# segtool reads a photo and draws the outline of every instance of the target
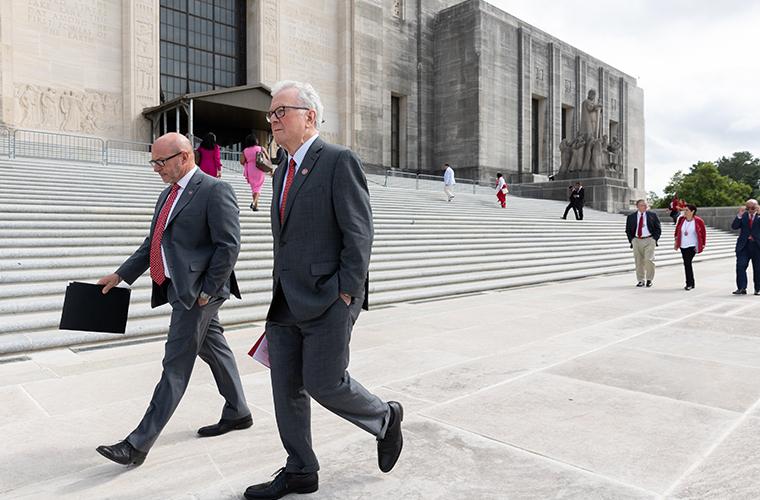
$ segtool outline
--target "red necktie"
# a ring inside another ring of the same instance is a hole
[[[749,231],[750,233],[749,240],[753,240],[754,242],[754,239],[751,234],[754,216],[755,215],[749,215]]]
[[[166,278],[161,251],[161,243],[167,220],[170,212],[178,193],[180,186],[177,184],[173,184],[169,195],[165,203],[160,212],[155,225],[150,248],[150,274],[153,281],[160,285],[164,283]]]
[[[280,206],[280,221],[283,222],[288,193],[293,181],[296,167],[296,163],[294,159],[291,159],[289,165],[285,185],[283,191],[282,198]]]
[[[643,234],[643,223],[644,225],[643,219],[644,215],[643,212],[640,216],[639,221],[637,232],[637,236],[638,238],[642,238]]]

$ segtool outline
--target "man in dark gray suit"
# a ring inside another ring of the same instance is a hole
[[[203,359],[210,367],[220,393],[226,400],[219,423],[199,429],[200,436],[212,436],[252,426],[252,418],[243,393],[241,381],[234,357],[223,335],[217,312],[231,293],[241,298],[233,269],[240,250],[239,208],[231,185],[204,174],[195,166],[193,149],[188,139],[172,132],[161,137],[153,144],[151,165],[169,187],[162,192],[156,205],[149,235],[133,255],[114,273],[100,279],[104,294],[123,280],[131,284],[149,268],[152,281],[152,308],[170,302],[172,313],[163,362],[163,371],[146,413],[137,428],[124,440],[114,445],[97,447],[97,451],[107,458],[121,464],[140,464],[175,410],[187,387],[196,357]]]
[[[273,179],[272,228],[274,239],[273,297],[266,326],[276,418],[281,439],[288,456],[285,466],[272,481],[248,487],[244,495],[249,499],[276,499],[291,493],[317,492],[319,465],[311,444],[310,415],[310,396],[326,408],[377,437],[379,468],[388,473],[396,463],[402,448],[401,423],[404,411],[398,402],[384,402],[352,378],[346,370],[349,362],[349,344],[352,328],[367,297],[369,264],[373,235],[372,216],[367,185],[360,161],[351,150],[324,142],[317,133],[323,112],[321,101],[311,85],[295,82],[282,82],[275,85],[268,117],[275,139],[288,153],[287,161],[278,168]]]

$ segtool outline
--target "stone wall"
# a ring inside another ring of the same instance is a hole
[[[632,77],[481,0],[468,0],[442,11],[437,17],[435,50],[436,79],[435,162],[450,161],[459,175],[490,182],[499,170],[512,181],[524,182],[532,178],[534,150],[538,159],[537,174],[545,176],[556,174],[560,168],[559,144],[563,136],[562,121],[563,109],[567,109],[569,123],[565,132],[571,139],[579,127],[581,104],[591,88],[597,91],[598,100],[604,107],[602,129],[607,136],[613,123],[615,134],[624,146],[622,152],[624,159],[620,175],[628,186],[633,187],[633,169],[638,168],[640,192],[644,193],[644,139],[643,94]],[[538,103],[538,144],[533,144],[533,99]],[[437,128],[446,128],[453,132],[442,131]]]
[[[138,116],[142,108],[158,103],[158,0],[137,0],[133,2],[122,2],[118,0],[9,0],[0,3],[0,71],[2,75],[2,104],[0,108],[0,122],[10,126],[79,134],[91,134],[109,137],[135,136],[144,133],[144,120]]]
[[[697,215],[703,219],[708,226],[727,231],[732,231],[731,224],[736,217],[738,212],[738,207],[698,207],[697,211]],[[656,209],[657,214],[664,223],[668,223],[672,222],[668,209]],[[709,234],[708,236],[708,245],[709,243]],[[736,232],[738,237],[738,230]]]

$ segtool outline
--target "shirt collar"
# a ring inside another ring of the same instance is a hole
[[[183,190],[186,188],[192,177],[198,169],[198,168],[199,167],[195,166],[176,183],[179,185],[179,190]]]
[[[314,135],[301,145],[294,155],[289,156],[289,164],[291,159],[296,161],[296,167],[300,167],[306,154],[313,143],[320,135],[316,132]]]

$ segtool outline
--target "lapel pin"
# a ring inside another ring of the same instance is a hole
[[[302,168],[301,174],[303,175],[307,175],[309,171],[309,169],[305,168],[303,170]]]

